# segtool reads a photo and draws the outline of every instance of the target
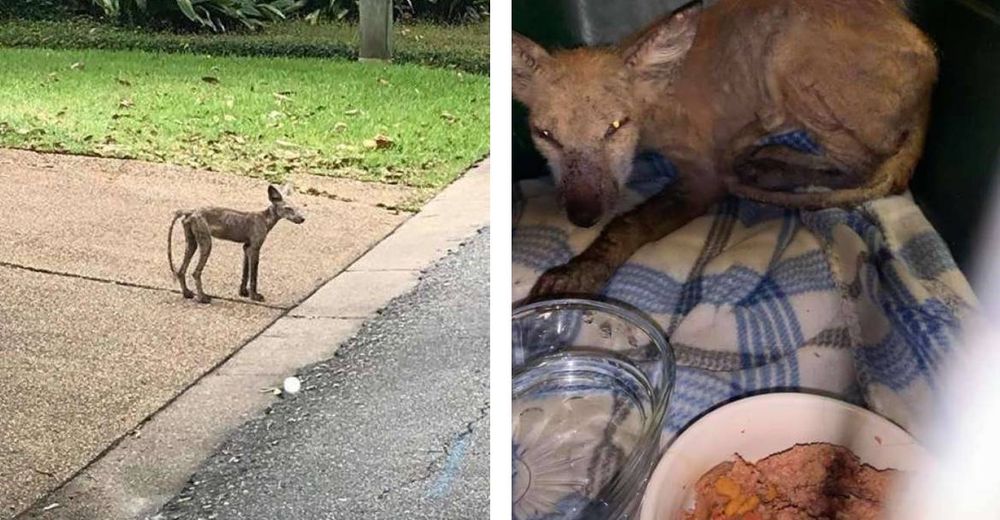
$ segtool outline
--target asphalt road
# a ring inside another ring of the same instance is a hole
[[[488,443],[489,381],[488,229],[483,231],[429,271],[414,291],[391,302],[331,359],[299,371],[303,391],[271,407],[265,416],[242,426],[203,466],[154,519],[323,519],[479,519],[489,517]]]

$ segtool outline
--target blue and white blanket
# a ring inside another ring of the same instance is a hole
[[[966,279],[957,268],[945,244],[907,194],[871,202],[854,210],[794,211],[730,198],[706,215],[666,237],[641,249],[610,281],[603,295],[631,304],[655,319],[671,340],[678,362],[677,378],[664,427],[666,441],[707,410],[738,397],[771,390],[800,390],[826,394],[866,406],[909,429],[931,401],[943,361],[956,346],[956,334],[977,303]],[[557,206],[550,180],[523,181],[516,186],[513,243],[513,300],[522,300],[542,271],[571,259],[595,238],[600,230],[573,227]],[[646,157],[638,162],[622,212],[669,183],[674,171],[661,159]],[[527,353],[514,351],[515,363]]]

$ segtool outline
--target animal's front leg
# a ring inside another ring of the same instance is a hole
[[[248,252],[249,248],[249,244],[243,244],[243,263],[242,276],[239,291],[239,296],[244,297],[248,297],[249,295],[248,287],[249,275],[249,256]]]
[[[264,301],[264,297],[257,292],[258,271],[259,263],[259,254],[260,250],[259,246],[256,247],[252,246],[249,249],[249,269],[250,273],[249,290],[250,298],[255,301]]]
[[[705,211],[720,196],[721,191],[715,189],[702,193],[692,193],[679,186],[669,186],[668,188],[632,210],[613,219],[594,242],[582,253],[565,264],[548,270],[538,280],[531,290],[530,299],[536,299],[560,295],[595,295],[599,293],[614,273],[640,248],[647,243],[657,240],[678,229]]]

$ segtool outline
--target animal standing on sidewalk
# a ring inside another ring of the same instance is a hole
[[[677,166],[678,181],[635,209],[610,221],[592,245],[574,259],[543,274],[532,290],[533,297],[557,293],[597,293],[617,269],[643,245],[667,235],[701,214],[727,194],[798,209],[846,206],[904,191],[923,148],[932,89],[938,66],[933,45],[907,17],[900,0],[720,0],[709,7],[689,6],[663,19],[616,48],[586,48],[551,53],[517,33],[513,38],[513,96],[529,108],[533,140],[548,162],[570,222],[586,228],[599,223],[613,208],[638,152],[656,151]],[[804,130],[817,145],[820,153],[801,152],[767,140],[771,136]]]
[[[199,303],[207,303],[211,300],[203,291],[201,276],[212,249],[212,237],[243,244],[243,268],[239,296],[248,297],[256,301],[263,301],[264,297],[257,292],[258,267],[260,250],[269,232],[279,220],[286,219],[299,225],[305,220],[302,212],[284,198],[292,191],[288,186],[280,190],[273,185],[268,187],[270,206],[262,211],[251,212],[215,207],[176,211],[168,232],[168,255],[171,271],[179,283],[184,297],[189,298],[195,297]],[[187,248],[179,270],[174,268],[172,253],[172,237],[174,225],[180,219],[185,233]],[[189,290],[186,283],[186,271],[195,252],[200,249],[199,259],[192,273],[195,283],[196,294]]]

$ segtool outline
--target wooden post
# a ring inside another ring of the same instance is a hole
[[[361,40],[359,52],[359,58],[364,59],[391,60],[391,38],[393,18],[392,0],[360,0],[359,11]]]

